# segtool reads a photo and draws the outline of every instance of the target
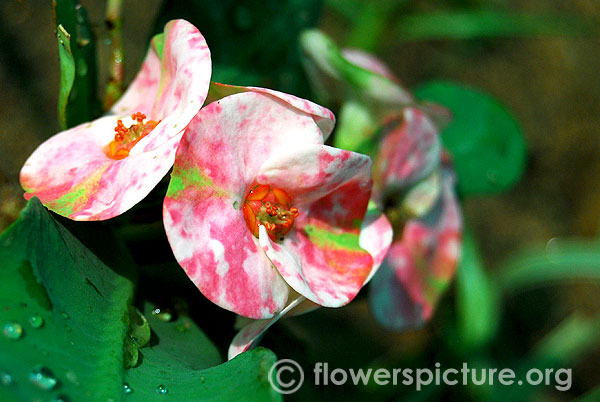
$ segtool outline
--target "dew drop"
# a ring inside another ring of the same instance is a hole
[[[204,376],[201,376],[200,378],[200,382],[203,383],[205,383],[206,380]]]
[[[128,383],[124,383],[123,385],[123,389],[125,394],[130,394],[134,391],[133,390]]]
[[[31,327],[36,328],[40,328],[44,325],[44,321],[42,317],[38,315],[33,315],[29,317],[28,321]]]
[[[78,382],[77,375],[72,371],[67,371],[66,374],[66,378],[72,383],[76,385],[79,385],[79,380]]]
[[[8,322],[4,325],[3,329],[3,333],[6,338],[16,340],[22,337],[23,333],[23,330],[20,324],[16,322]]]
[[[65,312],[61,312],[62,317],[65,319],[69,319],[71,317]]]
[[[170,322],[173,318],[172,314],[169,310],[165,309],[156,308],[152,310],[152,315],[159,319],[160,320],[166,322]]]
[[[42,366],[36,366],[29,375],[30,382],[40,389],[43,390],[51,390],[57,385],[58,381],[55,377],[53,373],[47,368]]]
[[[70,326],[65,326],[65,329],[67,333],[70,333],[72,330]]]
[[[11,375],[7,373],[3,372],[1,373],[0,374],[0,383],[5,386],[8,386],[12,384],[13,380]]]
[[[168,392],[168,390],[164,385],[160,384],[162,385],[158,385],[156,389],[156,392],[162,395],[167,394]]]

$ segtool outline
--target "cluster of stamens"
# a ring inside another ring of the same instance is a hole
[[[291,198],[284,190],[266,185],[255,184],[247,193],[243,205],[243,213],[248,229],[252,232],[255,237],[259,237],[259,229],[260,225],[264,226],[270,238],[275,241],[280,241],[292,229],[295,219],[299,214],[298,209],[294,207],[290,207],[291,202]]]
[[[128,129],[120,118],[117,122],[117,126],[114,128],[115,134],[114,138],[107,148],[107,153],[111,158],[118,159],[122,159],[128,156],[130,151],[136,143],[151,132],[159,123],[151,120],[145,123],[146,115],[137,111],[130,116],[136,123],[132,124]]]

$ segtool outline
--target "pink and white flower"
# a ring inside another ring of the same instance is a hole
[[[371,191],[371,161],[368,156],[326,146],[324,141],[333,128],[334,116],[329,110],[303,99],[266,89],[233,87],[215,84],[210,92],[228,95],[212,102],[201,110],[190,124],[177,152],[171,181],[164,204],[164,221],[167,235],[176,259],[203,294],[219,306],[246,317],[258,319],[271,318],[286,306],[290,289],[321,306],[338,307],[351,301],[370,276],[389,244],[373,244],[361,240],[361,229]]]
[[[322,99],[341,104],[340,120],[335,145],[372,154],[375,160],[373,201],[384,210],[393,225],[395,240],[384,263],[373,279],[370,291],[370,302],[375,315],[387,328],[398,329],[417,326],[430,318],[436,302],[447,286],[457,267],[460,244],[461,218],[453,188],[454,179],[450,169],[442,162],[443,154],[439,136],[440,129],[452,118],[446,109],[437,105],[420,103],[403,87],[388,67],[374,56],[357,49],[339,50],[332,40],[318,30],[304,32],[300,41],[305,57],[306,69],[316,92]],[[380,138],[382,143],[376,145],[375,138]]]
[[[108,115],[56,134],[38,147],[28,159],[21,170],[20,179],[27,199],[36,196],[51,210],[75,220],[102,220],[111,218],[125,212],[145,197],[167,173],[173,164],[176,150],[185,128],[201,107],[207,95],[211,72],[211,58],[205,39],[193,25],[183,20],[175,20],[168,23],[160,39],[155,38],[140,71],[122,98],[113,106]]]
[[[431,318],[436,303],[453,278],[458,263],[461,240],[461,215],[454,191],[454,178],[446,155],[442,153],[436,126],[422,110],[405,107],[401,118],[389,121],[384,128],[384,137],[377,157],[374,177],[375,185],[374,197],[377,202],[387,206],[388,215],[396,228],[395,239],[380,269],[372,280],[369,296],[372,309],[376,318],[388,328],[397,330],[419,326]]]

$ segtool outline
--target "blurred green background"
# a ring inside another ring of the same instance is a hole
[[[469,198],[464,201],[464,214],[478,245],[487,279],[500,289],[498,309],[482,315],[500,327],[481,342],[466,339],[471,328],[461,328],[461,290],[454,286],[443,300],[432,322],[423,329],[395,335],[380,328],[369,315],[364,297],[339,310],[322,310],[300,317],[283,320],[270,331],[261,344],[274,350],[279,358],[296,358],[307,369],[317,361],[329,361],[331,367],[433,367],[435,362],[458,369],[464,360],[480,366],[533,367],[536,361],[573,367],[573,388],[563,393],[548,387],[514,391],[435,386],[416,394],[411,387],[304,387],[288,400],[364,400],[437,400],[570,400],[594,390],[600,383],[599,294],[598,277],[598,249],[595,245],[600,224],[600,34],[600,2],[593,0],[545,1],[469,0],[409,1],[326,0],[320,13],[310,5],[306,14],[292,14],[277,6],[268,12],[269,23],[281,30],[314,23],[341,45],[367,48],[388,64],[408,89],[433,79],[448,79],[481,88],[508,106],[523,126],[528,149],[527,167],[521,182],[502,195]],[[0,109],[1,132],[0,183],[0,230],[13,221],[24,204],[17,177],[21,166],[37,145],[60,129],[56,115],[59,72],[51,4],[43,0],[0,1],[0,77],[3,99]],[[185,14],[160,0],[124,1],[123,32],[126,57],[125,83],[132,80],[159,20],[174,17],[190,18],[205,35],[215,58],[215,76],[233,84],[262,84],[310,97],[307,86],[293,68],[295,59],[243,60],[248,45],[226,40],[232,36],[259,38],[258,48],[273,36],[261,29],[261,2],[226,2],[229,13],[221,14],[207,2],[191,2]],[[82,1],[96,34],[101,89],[107,79],[110,45],[104,23],[104,1]],[[533,272],[546,272],[553,263],[564,267],[563,280],[511,281],[500,272],[512,268],[530,265]],[[533,248],[526,259],[511,260],[515,254]],[[262,74],[271,71],[273,76],[266,83]],[[585,244],[571,245],[571,239],[581,239]],[[564,352],[562,356],[550,356],[552,350]],[[589,270],[577,276],[578,266]],[[471,281],[462,281],[468,293]],[[484,292],[483,299],[494,297]]]

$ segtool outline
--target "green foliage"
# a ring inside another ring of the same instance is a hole
[[[401,41],[418,40],[461,39],[471,39],[489,37],[547,36],[579,35],[591,32],[591,24],[586,24],[581,19],[571,16],[523,14],[489,10],[452,10],[454,11],[404,15],[396,20],[394,32],[396,38]]]
[[[258,401],[281,401],[281,396],[274,391],[268,380],[269,370],[276,360],[275,354],[265,349],[260,348],[242,354],[230,361],[218,366],[201,370],[197,368],[214,362],[214,357],[195,359],[200,353],[193,348],[203,349],[206,345],[193,343],[182,334],[170,334],[164,331],[159,336],[172,346],[160,348],[151,347],[142,350],[144,358],[140,366],[129,371],[127,375],[127,380],[132,392],[128,400],[133,401],[145,401],[157,399],[160,389],[166,389],[166,394],[175,400],[204,401]],[[161,384],[165,388],[158,388]]]
[[[97,80],[95,46],[95,39],[85,10],[77,0],[53,0],[53,7],[59,42],[59,58],[61,70],[61,86],[59,92],[59,119],[61,126],[65,129],[93,119],[100,115],[100,106],[96,94]],[[60,25],[64,30],[59,29]],[[69,39],[65,41],[65,37]]]
[[[33,198],[17,222],[6,231],[0,239],[0,259],[3,279],[0,283],[0,323],[17,322],[24,329],[20,339],[9,339],[5,336],[0,337],[0,367],[13,377],[13,385],[0,388],[0,394],[23,400],[46,399],[53,394],[64,394],[75,400],[85,400],[93,395],[96,400],[106,400],[122,394],[123,342],[127,332],[128,307],[133,295],[133,284],[125,267],[108,267],[85,247],[47,212],[38,199]],[[32,370],[40,365],[49,370],[57,382],[49,391],[31,379]],[[30,323],[31,318],[40,316],[44,324],[39,328],[34,328]]]
[[[144,315],[136,311],[132,304],[136,274],[130,256],[121,253],[116,240],[97,228],[80,228],[91,224],[77,223],[82,239],[92,238],[92,249],[101,249],[99,258],[50,215],[37,198],[33,198],[18,220],[0,237],[0,259],[3,279],[0,283],[0,323],[4,329],[0,340],[0,375],[4,384],[0,387],[0,400],[23,400],[67,397],[71,400],[152,400],[164,397],[159,391],[164,387],[167,395],[180,396],[179,400],[262,401],[280,400],[268,382],[267,373],[277,357],[268,350],[258,349],[223,364],[218,350],[191,319],[184,314],[168,320],[153,314],[150,303],[144,303]]]
[[[63,26],[59,25],[57,28],[57,33],[60,68],[60,84],[58,100],[58,116],[60,124],[63,129],[67,129],[67,121],[66,110],[69,96],[73,87],[75,76],[75,62],[72,53],[70,43],[70,34],[64,30]]]
[[[176,18],[184,18],[193,23],[204,35],[210,48],[213,62],[213,81],[239,85],[259,85],[307,97],[307,86],[300,63],[297,38],[301,30],[315,25],[320,11],[321,0],[269,0],[258,3],[248,0],[225,0],[218,2],[203,0],[184,1],[166,1],[155,28],[155,33],[160,32],[167,21]]]
[[[499,323],[499,298],[498,289],[494,286],[484,268],[478,251],[476,241],[467,226],[464,231],[460,263],[457,272],[456,284],[457,312],[457,317],[459,334],[462,341],[461,348],[466,349],[476,349],[483,346],[495,336]]]
[[[462,194],[466,196],[477,194],[498,193],[507,190],[518,181],[524,169],[526,152],[522,129],[519,123],[505,107],[492,97],[479,91],[455,83],[440,81],[433,81],[415,88],[415,94],[418,99],[438,103],[450,109],[453,115],[453,121],[441,133],[443,143],[452,155],[455,169],[458,176],[458,187]]]
[[[494,280],[503,292],[513,292],[519,290],[572,280],[587,281],[591,280],[600,281],[600,244],[596,242],[554,240],[544,247],[538,247],[525,250],[512,257],[497,270]]]

